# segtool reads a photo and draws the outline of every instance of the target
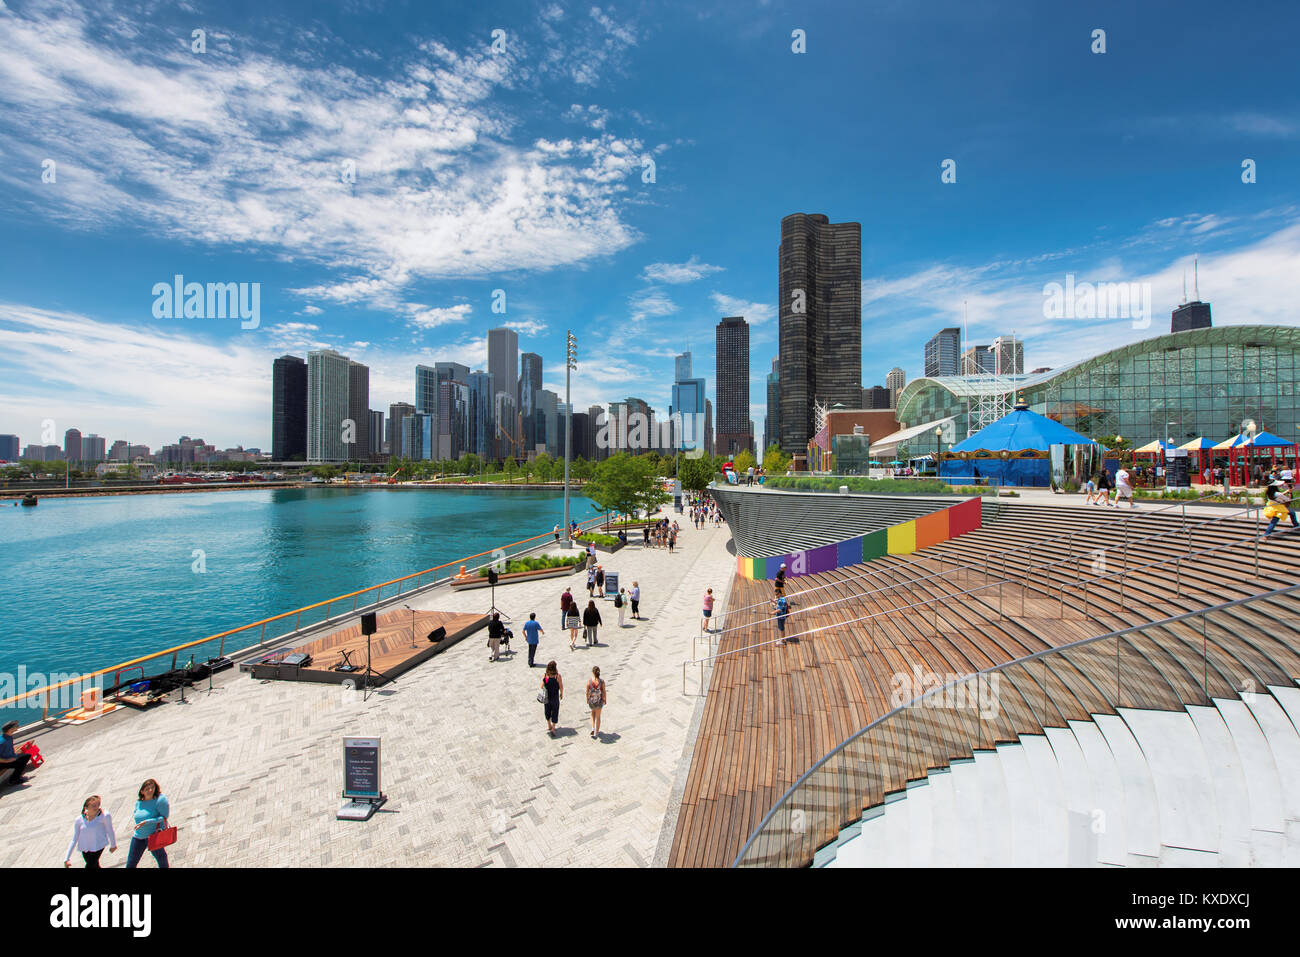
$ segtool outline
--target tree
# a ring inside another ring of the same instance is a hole
[[[695,459],[683,458],[680,463],[678,476],[684,490],[696,492],[704,490],[713,479],[714,472],[711,461],[706,458]]]
[[[519,471],[518,465],[513,456],[507,456],[504,462],[504,466],[503,470],[509,483],[513,484],[514,477]]]
[[[781,474],[790,468],[791,458],[783,453],[779,446],[774,443],[764,453],[762,465],[767,472],[773,474]]]
[[[756,466],[757,462],[754,454],[747,449],[740,451],[734,458],[733,463],[738,474],[745,473],[748,468]]]
[[[585,481],[591,478],[593,474],[593,464],[581,457],[570,462],[570,473],[572,478],[580,479]]]
[[[532,469],[538,480],[545,483],[550,481],[554,470],[555,462],[547,453],[541,453],[531,464]]]
[[[650,510],[669,501],[671,497],[664,489],[653,463],[642,457],[635,457],[621,452],[595,466],[594,477],[584,486],[584,494],[596,504],[609,511],[631,516],[641,509]]]

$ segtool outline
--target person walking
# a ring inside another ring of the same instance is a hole
[[[530,613],[529,620],[523,626],[525,641],[528,647],[528,665],[531,669],[534,665],[534,661],[540,637],[544,632],[540,625],[536,620],[536,613]]]
[[[1281,473],[1281,476],[1269,484],[1265,490],[1266,506],[1263,513],[1265,518],[1270,519],[1264,535],[1267,536],[1272,534],[1283,516],[1289,515],[1293,529],[1300,527],[1292,501],[1294,489],[1293,473],[1288,470]]]
[[[500,620],[500,614],[495,611],[488,625],[488,637],[487,644],[490,649],[489,661],[494,662],[500,659],[500,643],[505,630],[504,625]]]
[[[600,613],[593,599],[588,605],[583,614],[584,633],[587,647],[598,645],[597,634],[598,626],[602,624]]]
[[[3,724],[2,735],[0,739],[0,770],[10,769],[14,772],[6,786],[12,786],[26,783],[25,775],[28,771],[28,766],[32,760],[29,754],[16,752],[13,743],[13,736],[19,727],[19,723],[16,719]]]
[[[588,568],[587,577],[587,587],[589,598],[592,597],[596,579],[596,566],[593,565]]]
[[[595,578],[596,594],[604,595],[605,573],[603,567],[597,564]]]
[[[81,813],[75,821],[73,837],[65,855],[65,868],[70,868],[73,851],[80,851],[86,868],[91,869],[100,869],[100,857],[106,847],[114,854],[117,850],[117,842],[110,815],[102,811],[100,796],[94,795],[85,800]]]
[[[785,632],[786,618],[788,617],[789,609],[789,604],[788,600],[783,594],[774,599],[774,603],[776,611],[776,622],[778,631],[780,636],[776,644],[782,644],[786,643]]]
[[[650,534],[651,532],[649,525],[643,526],[643,547],[649,547],[650,543]]]
[[[1094,476],[1090,476],[1086,482],[1083,489],[1085,493],[1085,504],[1091,504],[1097,496],[1097,484]]]
[[[784,595],[786,584],[786,564],[781,562],[777,575],[774,580],[774,597],[778,598]]]
[[[1114,506],[1118,507],[1121,500],[1127,498],[1131,509],[1136,507],[1132,479],[1127,469],[1121,467],[1116,473],[1116,495]]]
[[[128,850],[127,869],[135,869],[146,850],[150,850],[159,868],[164,869],[169,867],[168,856],[165,848],[149,849],[149,837],[166,826],[170,811],[168,799],[163,795],[157,781],[151,778],[146,780],[140,787],[134,811],[134,833]]]
[[[563,683],[555,661],[551,660],[547,665],[545,674],[541,682],[542,693],[539,697],[543,698],[544,712],[548,727],[548,734],[554,739],[559,716],[559,706],[563,696]]]
[[[554,540],[558,545],[560,538],[560,527],[557,523],[553,528]]]
[[[565,626],[570,632],[570,650],[575,650],[579,627],[581,626],[581,616],[576,602],[573,602],[566,613]]]
[[[601,714],[607,701],[606,686],[604,681],[600,676],[600,668],[593,665],[592,676],[586,684],[586,700],[591,712],[592,731],[590,735],[592,739],[597,739],[600,732]]]
[[[561,607],[562,617],[561,630],[567,627],[567,619],[572,606],[574,605],[574,600],[570,590],[567,586],[561,597]]]
[[[631,616],[633,620],[641,620],[639,614],[639,604],[641,595],[638,581],[634,581],[633,586],[629,594],[629,598],[631,609]]]
[[[669,554],[673,554],[674,552],[678,533],[676,527],[669,532],[668,547]]]
[[[1110,493],[1112,486],[1112,482],[1109,471],[1103,466],[1099,472],[1097,478],[1097,486],[1098,490],[1097,495],[1093,502],[1094,505],[1110,506]]]
[[[614,597],[614,605],[618,612],[618,624],[620,628],[624,628],[624,618],[626,602],[626,589],[620,587],[618,594]]]
[[[710,633],[710,620],[713,612],[714,604],[713,588],[708,588],[703,600],[701,631],[704,633]]]

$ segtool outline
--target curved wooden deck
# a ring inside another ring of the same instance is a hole
[[[671,866],[727,866],[766,812],[801,774],[848,736],[915,695],[911,686],[934,675],[946,680],[1051,647],[1267,591],[1300,581],[1300,534],[1278,534],[1259,545],[1260,579],[1254,577],[1255,544],[1231,544],[1254,533],[1255,523],[1233,520],[1201,526],[1211,516],[1189,508],[1190,535],[1180,515],[1135,514],[1126,531],[1118,527],[1114,510],[1013,505],[980,530],[920,552],[792,580],[787,592],[793,603],[785,645],[767,645],[719,658],[714,666],[669,860]],[[718,650],[725,653],[779,637],[769,610],[762,606],[728,613]],[[868,623],[853,620],[870,614],[960,592],[1001,578],[1004,560],[1008,572],[1000,603],[997,586],[939,604],[937,625],[934,605],[895,613]],[[771,599],[771,583],[735,578],[730,606],[736,610]],[[1003,710],[1007,735],[1039,728],[1032,709],[1012,705]],[[1063,601],[1059,585],[1094,576],[1099,554],[1112,576],[1088,585],[1086,603],[1083,588],[1066,588]],[[1017,573],[1034,564],[1069,557],[1069,564],[1031,577],[1026,587]],[[1148,569],[1139,566],[1218,544],[1223,550]],[[980,564],[980,570],[922,581],[956,562]],[[1073,716],[1086,717],[1086,694],[1060,706]],[[1129,571],[1122,584],[1113,574],[1124,567],[1119,554],[1127,536]],[[1074,541],[1033,545],[1073,530]],[[1277,627],[1278,622],[1260,622],[1253,627]]]

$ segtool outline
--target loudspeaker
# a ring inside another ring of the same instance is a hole
[[[499,577],[497,571],[493,568],[489,567],[487,576],[489,583],[493,586],[498,583]]]
[[[361,625],[362,635],[368,636],[373,634],[377,631],[376,618],[376,614],[372,612],[362,614]]]
[[[446,637],[446,630],[444,626],[439,626],[430,632],[427,637],[431,643],[436,643]]]

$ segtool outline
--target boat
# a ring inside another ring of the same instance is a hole
[[[21,505],[25,507],[35,507],[38,503],[37,497],[31,493],[26,493],[21,501]]]

